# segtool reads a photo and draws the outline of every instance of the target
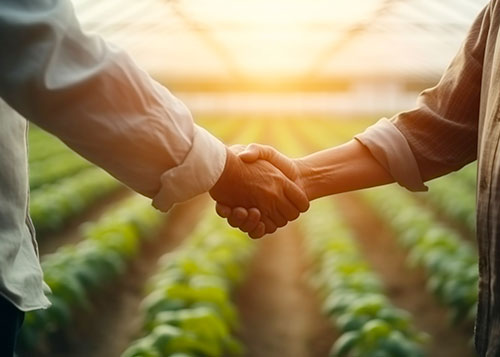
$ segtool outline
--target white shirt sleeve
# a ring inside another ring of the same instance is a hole
[[[404,135],[400,132],[392,122],[385,118],[381,118],[376,124],[369,127],[362,133],[355,136],[356,139],[368,148],[374,157],[390,174],[398,184],[412,191],[426,191],[429,189],[424,184],[414,155]]]
[[[0,95],[8,104],[26,118],[57,136],[73,149],[91,161],[102,167],[131,188],[154,199],[154,205],[163,210],[170,208],[173,203],[183,201],[211,188],[223,171],[226,155],[225,146],[217,139],[194,124],[189,110],[165,88],[140,69],[126,53],[104,42],[101,38],[83,33],[76,18],[70,0],[41,1],[37,0],[2,0],[0,4]]]
[[[184,159],[183,163],[171,169],[164,172],[161,176],[161,189],[155,196],[153,200],[153,204],[156,208],[166,211],[175,203],[184,201],[201,193],[208,191],[216,183],[224,168],[226,159],[226,152],[225,145],[218,141],[214,141],[214,137],[203,128],[195,126],[195,132],[191,149]]]

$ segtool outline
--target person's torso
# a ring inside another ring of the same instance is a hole
[[[46,307],[49,303],[43,294],[42,272],[40,268],[34,230],[29,215],[29,195],[27,157],[27,122],[0,98],[0,294],[7,298],[18,307],[24,310]]]

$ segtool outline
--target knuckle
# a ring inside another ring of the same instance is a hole
[[[261,235],[253,233],[250,233],[249,236],[250,238],[255,240],[261,238]]]
[[[249,230],[244,228],[245,227],[241,227],[239,228],[240,230],[241,231],[248,234],[250,231]]]
[[[295,211],[290,215],[289,220],[292,221],[296,219],[300,216],[300,212],[299,211]]]
[[[238,228],[240,224],[240,222],[236,219],[233,217],[229,218],[228,221],[229,225],[230,225],[235,228]]]
[[[234,215],[235,219],[240,220],[242,220],[246,218],[247,214],[246,210],[242,208],[239,207],[234,210]]]
[[[276,226],[281,227],[285,226],[287,222],[283,217],[277,217],[276,216],[275,221]]]
[[[266,232],[270,233],[274,233],[277,229],[277,227],[275,226],[271,228]]]

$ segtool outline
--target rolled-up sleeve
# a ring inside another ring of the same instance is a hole
[[[385,118],[383,118],[374,125],[365,130],[364,132],[355,136],[356,139],[368,148],[373,156],[400,185],[412,191],[426,191],[427,187],[423,183],[419,168],[414,155],[405,137],[395,126],[392,122]]]
[[[70,147],[91,161],[102,167],[131,188],[154,199],[155,206],[166,211],[173,203],[185,200],[211,188],[222,172],[225,162],[225,146],[213,136],[194,124],[189,110],[165,88],[140,69],[126,53],[104,42],[101,38],[83,33],[76,18],[70,1],[64,0],[41,1],[37,0],[5,0],[0,3],[0,47],[2,51],[0,58],[0,96],[13,108],[26,118],[57,136]]]
[[[226,155],[225,146],[221,143],[214,143],[213,136],[204,129],[200,127],[196,126],[192,145],[182,164],[164,172],[161,176],[161,187],[159,191],[155,196],[153,200],[154,206],[162,210],[166,211],[175,203],[184,201],[201,193],[209,190],[216,182],[220,176],[225,166]]]
[[[422,179],[435,177],[459,169],[477,158],[478,126],[479,118],[483,62],[490,20],[490,8],[488,4],[475,20],[460,50],[436,86],[422,92],[418,99],[416,109],[400,113],[389,120],[383,119],[355,138],[367,147],[375,158],[393,177],[401,185],[413,191],[427,190]]]

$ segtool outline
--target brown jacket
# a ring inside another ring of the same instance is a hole
[[[477,17],[463,45],[438,84],[422,93],[416,109],[398,114],[389,121],[383,120],[356,138],[367,146],[375,157],[393,176],[400,184],[412,190],[424,190],[423,180],[451,172],[478,158],[477,217],[477,236],[479,255],[479,294],[475,336],[476,346],[479,355],[489,357],[500,356],[500,282],[497,278],[500,274],[500,68],[500,43],[498,38],[500,22],[500,2],[492,0]]]

